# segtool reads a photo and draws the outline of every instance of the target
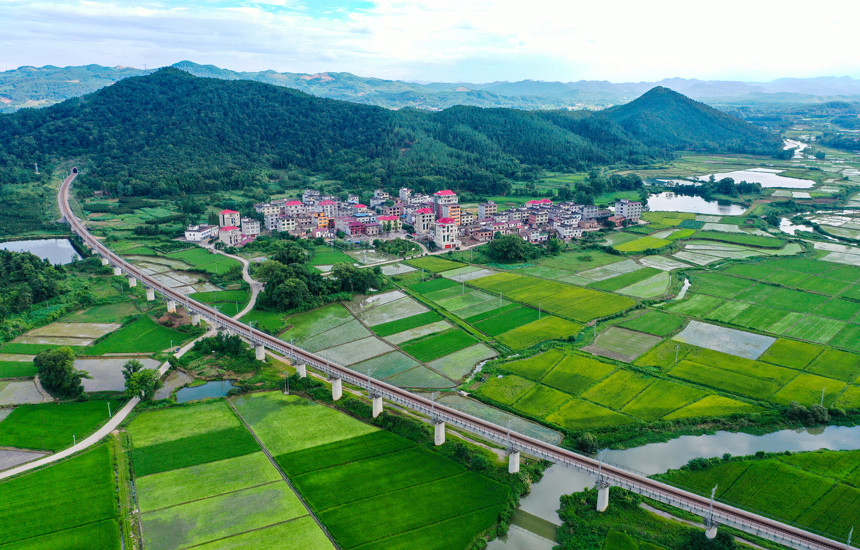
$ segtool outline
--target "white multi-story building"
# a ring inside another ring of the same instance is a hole
[[[243,235],[248,236],[255,236],[260,234],[260,223],[258,220],[251,218],[243,218],[241,221],[241,231]]]
[[[412,194],[412,190],[404,187],[405,188],[400,188],[398,197],[399,196],[400,200],[404,201],[405,202],[409,202]]]
[[[633,221],[637,221],[640,219],[643,208],[642,203],[637,201],[630,201],[626,199],[622,199],[615,202],[615,215],[620,216]]]
[[[273,214],[278,215],[281,211],[281,204],[265,203],[261,204],[255,204],[254,209],[255,207],[256,212],[263,214],[265,216]]]
[[[334,218],[338,217],[338,213],[339,207],[338,202],[331,200],[323,200],[317,205],[325,215],[328,218]]]
[[[288,216],[296,216],[306,212],[306,207],[302,201],[294,200],[285,203],[283,207],[284,213]]]
[[[188,226],[185,231],[185,240],[192,242],[200,242],[211,238],[217,230],[218,227],[204,224]]]
[[[225,226],[220,228],[219,233],[219,240],[229,246],[234,246],[242,241],[242,233],[238,226]]]
[[[297,229],[297,222],[295,218],[282,216],[281,217],[276,218],[272,231],[276,231],[281,232],[293,231]]]
[[[481,219],[488,218],[497,213],[497,204],[492,201],[487,201],[489,202],[478,204],[478,218]]]
[[[434,242],[439,249],[452,249],[457,247],[462,243],[457,239],[458,233],[458,225],[457,221],[451,218],[441,218],[436,221],[435,225]]]
[[[417,234],[425,234],[431,232],[433,223],[435,217],[432,209],[428,207],[417,209],[412,216],[414,229]]]
[[[595,219],[598,215],[598,207],[595,205],[583,205],[581,214],[583,220],[591,219]]]
[[[226,209],[219,213],[219,225],[221,228],[228,227],[236,227],[240,225],[241,216],[239,212],[232,210]]]
[[[276,231],[276,228],[279,222],[280,217],[280,213],[272,213],[264,215],[264,225],[267,230],[272,231]]]

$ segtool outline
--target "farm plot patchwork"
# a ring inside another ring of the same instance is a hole
[[[285,397],[279,394],[258,394],[237,400],[237,407],[275,458],[342,548],[374,547],[397,548],[413,547],[446,549],[466,546],[476,535],[494,524],[507,496],[508,488],[467,470],[455,463],[396,435],[380,431],[336,411],[293,397]],[[377,516],[379,510],[387,510],[385,522],[369,521]],[[269,425],[295,427],[296,431],[268,429]],[[285,444],[285,439],[298,439],[301,445]],[[329,422],[328,429],[319,430],[315,426]],[[318,409],[325,409],[327,418],[320,417]],[[416,502],[423,503],[419,511],[412,505]]]
[[[166,327],[157,323],[144,314],[120,329],[111,333],[91,346],[87,353],[91,355],[103,355],[109,353],[130,353],[135,352],[142,353],[162,351],[170,347],[171,343],[179,345],[189,338],[187,334],[171,328]]]
[[[464,267],[464,264],[444,259],[437,256],[424,256],[424,257],[412,259],[404,262],[414,267],[415,267],[436,273],[446,271],[452,269]]]
[[[188,264],[193,268],[209,274],[219,275],[225,273],[231,269],[237,268],[241,269],[242,264],[237,260],[218,254],[212,253],[200,247],[196,247],[186,250],[170,253],[165,256],[168,258],[180,260]]]
[[[0,549],[32,550],[50,548],[89,548],[120,549],[121,543],[113,459],[109,446],[103,444],[83,453],[45,468],[0,483],[0,542]]]
[[[776,341],[774,338],[696,321],[690,321],[686,328],[674,337],[673,340],[718,351],[723,351],[730,354],[751,359],[757,359]]]
[[[675,332],[683,326],[685,321],[682,317],[655,310],[649,310],[642,314],[618,324],[619,327],[625,328],[634,331],[665,337]]]
[[[134,448],[132,453],[143,538],[148,548],[169,549],[218,542],[218,547],[238,548],[256,541],[265,540],[284,532],[283,524],[290,525],[301,518],[309,518],[308,512],[225,402],[218,402],[143,413],[130,424],[129,431]],[[285,531],[301,538],[305,547],[331,548],[322,530],[302,528]],[[169,422],[173,429],[168,433],[158,429],[162,422]],[[177,450],[185,455],[183,460],[171,460]],[[226,437],[225,431],[232,431],[241,437]],[[209,438],[209,444],[197,445],[187,443],[200,443]]]

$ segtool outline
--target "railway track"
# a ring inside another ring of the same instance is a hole
[[[672,486],[629,471],[524,435],[440,404],[380,380],[376,380],[285,342],[242,323],[163,285],[110,250],[94,237],[74,214],[69,205],[69,189],[77,174],[75,171],[63,181],[58,193],[58,202],[61,213],[72,229],[93,252],[108,260],[111,264],[168,299],[185,306],[189,313],[202,316],[215,326],[234,332],[254,343],[265,347],[326,374],[333,380],[338,380],[365,389],[370,394],[404,406],[428,416],[436,423],[448,423],[478,435],[507,445],[511,452],[520,452],[566,466],[596,476],[601,487],[616,486],[711,519],[711,526],[724,525],[797,549],[832,550],[851,548],[847,544],[696,494]]]

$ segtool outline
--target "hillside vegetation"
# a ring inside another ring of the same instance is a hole
[[[429,192],[448,187],[484,194],[505,194],[513,181],[535,180],[546,170],[584,170],[602,166],[643,164],[669,155],[676,148],[765,152],[776,143],[769,135],[698,103],[691,111],[683,96],[658,94],[660,101],[639,99],[628,115],[618,118],[633,129],[629,132],[606,116],[589,112],[545,111],[541,112],[457,107],[436,113],[408,109],[397,111],[314,97],[295,90],[254,82],[197,78],[177,69],[164,69],[147,76],[126,79],[92,94],[39,110],[24,110],[0,117],[0,182],[22,183],[34,182],[33,161],[48,169],[60,160],[78,159],[86,171],[80,183],[121,195],[165,195],[261,185],[264,170],[301,171],[323,174],[354,188],[413,186]],[[650,145],[630,132],[683,135],[683,140],[653,139]],[[677,125],[689,125],[693,130],[682,132]]]

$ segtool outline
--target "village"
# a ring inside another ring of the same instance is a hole
[[[500,211],[494,201],[482,202],[470,211],[460,207],[458,194],[451,190],[443,190],[427,195],[402,187],[396,198],[380,188],[376,190],[368,205],[360,203],[358,195],[350,195],[345,202],[313,189],[305,189],[300,200],[279,199],[254,205],[255,212],[264,220],[241,216],[240,212],[228,209],[219,212],[219,226],[201,224],[189,226],[185,232],[185,240],[193,242],[216,240],[226,246],[239,247],[254,240],[262,232],[286,232],[296,237],[329,239],[337,237],[358,241],[369,239],[408,237],[424,243],[431,249],[456,249],[461,246],[490,241],[497,235],[515,234],[534,244],[545,243],[551,236],[564,241],[580,238],[586,233],[607,227],[616,228],[639,223],[643,207],[641,202],[624,199],[616,201],[614,210],[569,202],[555,202],[547,198],[527,201],[523,206]]]

